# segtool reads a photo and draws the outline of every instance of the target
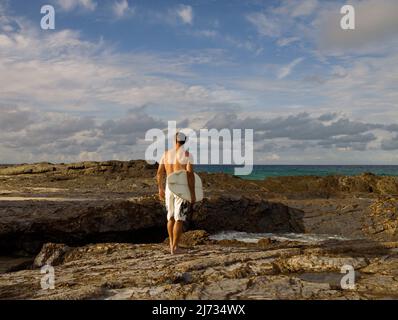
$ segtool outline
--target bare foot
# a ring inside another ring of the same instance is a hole
[[[170,252],[173,256],[174,254],[174,248],[172,243],[170,241]]]

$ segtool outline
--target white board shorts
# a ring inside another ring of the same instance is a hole
[[[183,221],[185,222],[190,209],[190,202],[187,201],[177,196],[171,192],[169,188],[167,183],[166,182],[165,198],[167,213],[167,220],[170,221],[173,217],[175,221]]]

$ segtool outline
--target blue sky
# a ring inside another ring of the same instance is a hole
[[[50,0],[44,1],[0,0],[0,162],[68,161],[143,158],[147,143],[143,140],[146,130],[156,127],[165,128],[170,119],[195,129],[207,127],[255,129],[255,163],[271,164],[396,164],[398,159],[398,89],[398,25],[396,17],[398,2],[393,0],[320,1],[316,0],[253,0],[249,1],[195,0],[190,1],[116,0]],[[348,2],[356,9],[357,28],[353,32],[340,29],[340,7]],[[56,30],[40,30],[40,7],[45,4],[52,4],[56,11]]]

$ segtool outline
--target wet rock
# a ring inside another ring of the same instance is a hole
[[[89,245],[77,248],[71,248],[55,268],[55,290],[40,290],[40,270],[27,270],[0,275],[0,299],[177,299],[366,299],[398,297],[397,255],[392,248],[387,255],[375,255],[370,258],[358,257],[363,254],[354,248],[351,253],[337,250],[331,255],[323,244],[307,249],[280,247],[276,249],[257,246],[222,246],[215,244],[198,245],[187,254],[172,256],[168,253],[168,246],[164,244],[135,245],[114,243]],[[340,269],[343,264],[351,264],[360,276],[356,277],[355,290],[345,290],[340,287],[339,283],[344,274],[339,279]],[[398,243],[388,243],[385,247],[397,247]],[[374,253],[383,243],[375,243]],[[338,247],[343,248],[347,246],[343,240]]]

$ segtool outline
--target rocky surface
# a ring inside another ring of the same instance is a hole
[[[365,216],[365,220],[363,224],[365,232],[377,239],[381,240],[386,239],[398,239],[398,198],[384,196],[373,202],[370,207],[369,214]]]
[[[88,175],[99,175],[122,174],[128,177],[134,177],[153,176],[156,171],[157,167],[156,165],[151,165],[141,159],[140,161],[131,161],[127,162],[119,161],[91,162],[86,162],[67,164],[59,164],[43,163],[19,165],[12,165],[4,167],[0,167],[0,175],[5,176],[14,176],[32,174],[45,174],[55,176],[65,176]]]
[[[364,196],[368,197],[374,195],[393,194],[398,195],[398,177],[389,177],[379,176],[369,173],[365,173],[361,175],[349,177],[347,176],[333,176],[319,177],[315,176],[297,177],[286,177],[268,178],[261,184],[271,192],[284,195],[290,198],[325,198],[338,196],[341,197]]]
[[[0,252],[11,254],[16,251],[34,253],[38,251],[44,243],[57,241],[73,245],[104,241],[141,243],[150,242],[161,242],[166,236],[166,215],[164,207],[156,197],[143,197],[128,201],[22,201],[0,201]],[[215,232],[225,230],[232,230],[252,232],[302,232],[300,212],[282,204],[250,199],[243,197],[236,198],[223,196],[206,199],[196,206],[186,228],[204,229],[209,232]]]
[[[123,199],[136,196],[151,195],[156,192],[155,178],[156,172],[156,165],[150,165],[143,161],[109,161],[105,162],[86,162],[71,164],[54,164],[46,163],[0,167],[0,197],[32,197],[75,198],[86,197],[117,199]],[[272,199],[312,199],[366,197],[377,197],[381,195],[398,195],[398,177],[390,177],[378,176],[368,173],[353,177],[339,176],[332,176],[320,177],[314,176],[269,178],[262,181],[250,181],[224,174],[217,174],[201,173],[206,195],[246,195],[252,198]]]
[[[263,181],[248,181],[223,174],[201,174],[205,190],[205,201],[195,206],[185,230],[198,230],[185,235],[183,239],[190,253],[171,258],[163,242],[166,238],[166,214],[156,195],[155,167],[141,161],[120,162],[109,161],[68,164],[42,164],[0,167],[0,298],[62,299],[120,298],[133,299],[193,298],[206,299],[260,299],[264,298],[303,299],[354,299],[397,298],[398,182],[397,177],[381,177],[369,174],[353,177],[334,176],[326,177],[286,177],[267,179]],[[214,241],[208,239],[209,234],[225,230],[278,234],[282,233],[336,235],[352,240],[319,242],[279,241],[266,237],[254,245],[233,240]],[[40,291],[40,267],[47,263],[56,267],[56,290]],[[351,264],[358,273],[356,290],[343,290],[339,284],[341,278],[340,269],[345,264]]]
[[[55,269],[55,290],[42,290],[40,284],[41,276],[40,269],[26,270],[4,274],[0,278],[0,298],[17,299],[365,299],[398,298],[398,242],[387,243],[368,241],[335,241],[316,244],[284,243],[261,241],[257,244],[233,243],[208,241],[205,232],[194,232],[191,240],[189,234],[185,235],[186,254],[170,256],[167,250],[167,244],[98,244],[75,248],[50,244],[46,245],[36,259],[36,266],[51,262]],[[345,265],[351,265],[356,271],[354,289],[343,289],[341,285],[343,274],[340,269]]]

